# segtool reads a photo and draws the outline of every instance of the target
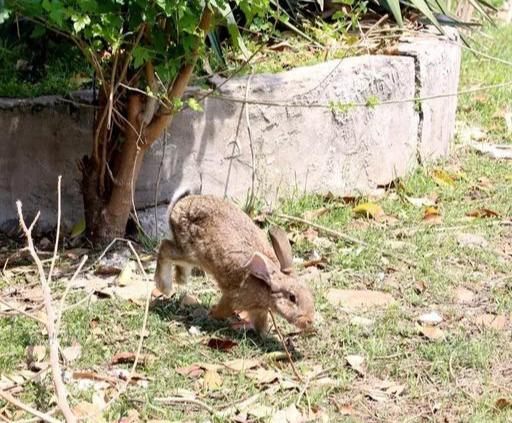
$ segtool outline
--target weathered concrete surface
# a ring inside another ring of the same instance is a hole
[[[415,96],[456,91],[458,74],[459,56],[447,53],[443,77],[436,77],[442,53],[429,53],[426,48],[436,41],[421,41],[416,48],[400,46],[406,56],[362,56],[300,68],[278,74],[237,78],[222,86],[220,98],[211,96],[204,102],[204,113],[183,110],[173,121],[163,142],[156,142],[147,153],[135,193],[135,202],[139,209],[151,207],[155,202],[166,203],[178,187],[202,187],[202,192],[244,199],[253,185],[257,196],[271,203],[279,196],[295,190],[299,192],[331,192],[344,195],[369,191],[407,173],[417,165],[418,152],[422,160],[446,154],[448,142],[453,135],[455,102],[431,101],[421,105],[421,115],[416,111],[414,101],[407,101]],[[52,97],[29,100],[0,100],[0,231],[16,225],[15,199],[22,199],[27,216],[40,210],[42,214],[40,229],[47,230],[56,223],[56,175],[63,174],[63,221],[67,228],[81,218],[83,207],[78,183],[80,176],[75,162],[89,152],[92,135],[92,109],[61,102]],[[375,98],[379,103],[397,101],[372,107],[355,107],[343,112],[334,112],[325,105],[332,101],[343,103],[364,103]],[[138,213],[150,235],[155,231],[148,222],[154,221],[154,210]],[[253,103],[279,102],[287,105],[249,104],[245,110],[240,102],[233,102],[232,97],[243,100],[247,97]],[[87,99],[87,93],[79,93],[82,102]],[[434,82],[445,81],[439,90]]]
[[[436,30],[426,31],[414,37],[405,37],[399,45],[399,53],[414,57],[416,65],[417,96],[422,98],[456,93],[458,89],[461,57],[461,51],[458,33],[454,28],[446,27],[444,36],[438,36]],[[457,95],[439,98],[425,99],[419,102],[420,110],[419,144],[418,151],[421,162],[428,162],[448,155],[454,138],[456,109],[457,109]]]

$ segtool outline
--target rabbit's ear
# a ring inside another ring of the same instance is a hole
[[[293,256],[291,246],[286,232],[281,228],[277,226],[272,226],[269,231],[269,234],[272,244],[274,251],[275,252],[280,264],[281,271],[286,274],[293,274]]]
[[[246,266],[249,270],[250,274],[259,279],[263,281],[269,286],[272,284],[270,274],[267,265],[266,261],[260,253],[256,252],[249,261]]]

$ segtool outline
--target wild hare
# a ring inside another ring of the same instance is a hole
[[[163,240],[159,248],[155,278],[158,289],[166,295],[172,291],[172,266],[175,266],[174,278],[177,284],[185,284],[192,267],[198,267],[214,277],[222,293],[221,300],[210,310],[210,317],[217,319],[225,319],[233,315],[234,311],[247,311],[254,327],[261,335],[268,331],[268,309],[272,310],[302,330],[308,329],[312,326],[315,312],[313,295],[306,283],[298,278],[293,271],[291,246],[284,231],[276,226],[269,231],[272,245],[267,240],[264,232],[256,226],[246,214],[230,202],[210,195],[192,195],[185,192],[174,197],[168,209],[168,216],[170,228],[170,239]]]

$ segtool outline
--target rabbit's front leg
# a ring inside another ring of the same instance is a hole
[[[265,335],[269,332],[268,317],[268,311],[264,309],[254,309],[248,311],[250,321],[254,327],[257,332],[261,335]]]
[[[230,317],[234,314],[234,309],[232,305],[232,301],[231,298],[224,294],[223,294],[221,298],[217,304],[212,307],[209,313],[210,317],[217,320],[222,320],[226,319]]]

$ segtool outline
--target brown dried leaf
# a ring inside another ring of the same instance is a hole
[[[310,227],[303,233],[305,239],[311,242],[313,242],[317,237],[318,239],[318,232],[314,229]]]
[[[427,338],[431,340],[437,340],[444,339],[444,333],[439,327],[431,326],[422,326],[420,329],[421,334]]]
[[[260,360],[256,359],[234,359],[236,360],[229,361],[225,363],[224,364],[228,369],[239,372],[239,371],[243,371],[251,369],[260,365],[261,364]]]
[[[197,364],[192,364],[192,365],[184,367],[176,368],[175,370],[178,374],[192,378],[197,378],[202,375],[204,371],[202,367]]]
[[[499,398],[495,403],[495,408],[501,411],[512,407],[512,402],[510,399],[504,398]]]
[[[274,370],[270,369],[269,370],[261,368],[256,369],[248,371],[246,374],[248,377],[254,380],[259,384],[268,384],[273,382],[279,379],[279,373]]]
[[[359,355],[349,355],[345,357],[345,359],[351,368],[361,375],[365,375],[365,367],[364,365],[365,361],[364,357],[363,357]]]
[[[475,323],[479,326],[500,331],[505,329],[507,322],[507,317],[504,315],[483,314],[475,317]]]
[[[74,342],[71,346],[63,348],[62,351],[62,355],[66,362],[70,363],[77,360],[80,356],[81,354],[82,348],[80,344],[76,342]]]
[[[331,210],[332,209],[327,207],[323,207],[316,210],[308,211],[304,212],[303,217],[307,220],[314,220],[322,216]]]
[[[111,364],[113,365],[120,364],[132,363],[134,362],[137,355],[135,352],[119,352],[114,355],[111,360]],[[149,357],[149,356],[144,354],[140,354],[139,356],[138,363],[143,363],[148,361]]]
[[[180,302],[180,306],[183,307],[185,307],[197,305],[200,303],[197,297],[187,293],[182,298]]]
[[[390,294],[378,291],[364,290],[338,289],[336,288],[332,288],[327,291],[326,297],[330,304],[334,306],[340,306],[355,309],[367,307],[384,306],[389,304],[394,301],[392,296]]]
[[[410,203],[416,207],[431,207],[435,206],[436,202],[436,201],[430,198],[417,198],[405,196],[406,200]]]
[[[203,385],[205,388],[209,390],[213,390],[218,388],[222,385],[223,381],[221,377],[217,372],[217,371],[212,370],[208,370],[205,374],[203,380]]]
[[[119,423],[136,423],[140,421],[141,421],[140,416],[138,411],[134,409],[130,409],[132,410],[129,410],[126,416],[120,418],[118,422]]]
[[[439,209],[435,207],[427,207],[424,212],[423,221],[429,223],[433,224],[437,224],[441,223],[442,219]]]
[[[42,345],[29,345],[26,350],[26,355],[27,363],[30,367],[31,366],[35,363],[39,363],[44,361],[46,357],[46,346]]]
[[[420,294],[426,291],[427,287],[427,286],[426,282],[422,281],[417,281],[414,286],[414,289],[417,294]]]
[[[75,416],[79,418],[83,421],[91,423],[102,423],[107,421],[103,418],[103,414],[101,410],[97,405],[87,402],[83,401],[76,405],[73,409]]]
[[[227,351],[238,345],[235,341],[228,339],[211,338],[206,345],[210,348],[222,351]]]
[[[492,218],[499,217],[498,213],[490,209],[486,208],[481,208],[466,213],[466,216],[477,218]]]
[[[106,375],[101,375],[95,372],[89,371],[74,371],[72,374],[72,378],[75,380],[82,380],[103,381],[108,383],[114,385],[118,382],[118,379],[114,377]]]

